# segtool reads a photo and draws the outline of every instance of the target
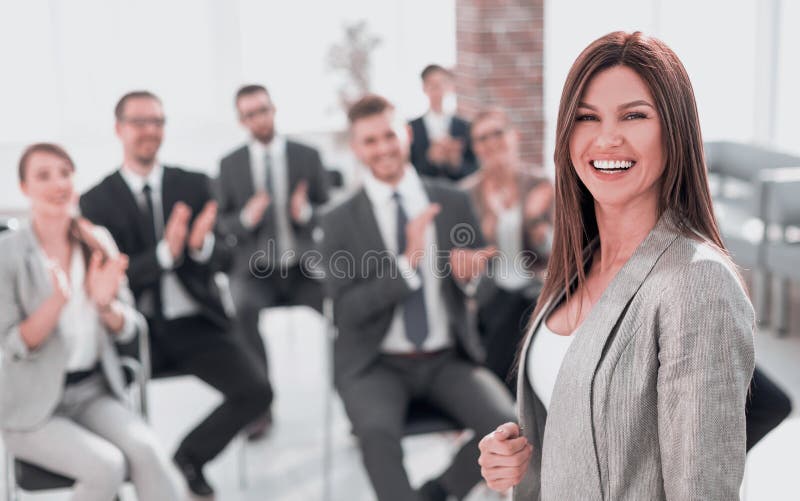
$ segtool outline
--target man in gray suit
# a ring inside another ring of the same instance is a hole
[[[480,479],[476,439],[465,444],[446,471],[415,492],[404,469],[401,443],[407,411],[411,400],[425,400],[482,437],[514,414],[511,396],[500,380],[480,364],[483,354],[476,333],[468,328],[465,292],[478,281],[493,250],[475,250],[484,243],[467,195],[454,189],[422,181],[408,162],[409,128],[396,118],[393,106],[381,96],[369,95],[356,102],[349,111],[351,147],[357,158],[370,169],[361,191],[322,217],[323,237],[322,250],[339,334],[335,343],[334,364],[336,384],[361,447],[364,464],[380,501],[443,500],[449,495],[462,499]]]
[[[219,183],[219,227],[230,245],[236,249],[232,279],[232,292],[237,309],[238,331],[262,363],[261,367],[268,378],[266,349],[258,329],[259,313],[263,307],[305,305],[321,311],[322,288],[301,258],[312,246],[311,236],[317,208],[328,200],[328,182],[318,152],[312,148],[275,134],[274,117],[276,109],[266,88],[259,85],[247,85],[238,90],[235,101],[240,123],[250,132],[251,140],[221,160]],[[263,436],[272,418],[269,413],[250,428],[250,438]]]

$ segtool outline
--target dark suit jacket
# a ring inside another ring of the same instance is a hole
[[[220,212],[219,229],[225,234],[229,244],[236,247],[234,270],[235,275],[248,275],[249,258],[258,250],[260,245],[276,237],[274,218],[270,216],[270,211],[274,210],[272,206],[267,209],[261,223],[252,229],[245,228],[240,221],[240,212],[255,192],[248,146],[244,145],[228,155],[221,160],[217,194]],[[312,217],[306,224],[301,225],[291,221],[297,247],[296,252],[300,255],[313,248],[312,231],[316,224],[316,215],[318,207],[328,201],[328,180],[317,150],[293,141],[286,141],[286,157],[288,173],[288,188],[286,213],[289,214],[289,198],[300,180],[306,180],[308,184],[308,198],[313,210]]]
[[[399,273],[395,259],[370,258],[387,252],[368,196],[363,189],[323,216],[321,225],[324,235],[321,247],[326,270],[326,281],[329,296],[333,299],[335,321],[339,331],[334,350],[334,368],[337,384],[341,385],[365,368],[378,357],[381,344],[389,328],[395,309],[411,292],[406,281]],[[470,200],[466,194],[449,187],[426,181],[425,186],[430,202],[441,204],[442,211],[434,218],[440,270],[448,270],[449,252],[453,247],[481,247],[484,243]],[[484,355],[477,333],[470,329],[465,304],[465,294],[449,273],[443,280],[442,293],[447,310],[451,335],[462,355],[476,362],[482,361]],[[455,245],[454,240],[461,241],[465,234],[463,245]]]
[[[130,261],[127,273],[131,290],[138,301],[144,291],[160,287],[160,279],[164,271],[159,265],[156,254],[156,247],[148,242],[145,218],[121,173],[117,170],[87,192],[80,198],[80,207],[82,214],[94,223],[105,227],[110,231],[121,251],[129,256]],[[220,238],[216,238],[214,250],[208,263],[198,263],[190,257],[187,248],[179,265],[173,270],[188,292],[199,304],[203,315],[223,329],[228,329],[229,320],[222,302],[221,293],[213,278],[214,272],[224,270],[230,262],[230,253]],[[211,197],[208,177],[204,174],[185,170],[180,168],[163,166],[162,199],[164,218],[168,218],[176,202],[183,201],[193,210],[191,223]]]
[[[431,164],[427,158],[427,151],[430,145],[430,140],[422,117],[416,118],[410,122],[413,136],[410,153],[410,160],[420,175],[430,177],[442,177],[454,180],[459,180],[478,170],[477,161],[471,148],[470,135],[470,124],[462,118],[454,116],[451,122],[449,132],[453,138],[460,139],[465,143],[463,162],[460,168],[454,170],[447,166]]]

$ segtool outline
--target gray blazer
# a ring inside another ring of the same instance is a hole
[[[41,250],[31,227],[25,224],[19,230],[6,232],[0,236],[0,284],[0,392],[0,429],[19,431],[32,430],[44,423],[51,416],[61,399],[69,353],[58,328],[35,350],[30,350],[20,335],[19,324],[33,312],[52,294],[52,284],[41,257]],[[113,393],[121,398],[124,391],[124,379],[118,355],[110,339],[112,335],[118,343],[130,340],[112,334],[101,337],[100,356],[103,372]],[[136,322],[134,333],[146,329],[145,319],[132,307],[133,297],[127,288],[121,288],[119,298],[125,306],[125,322]],[[98,328],[106,330],[101,323]]]
[[[382,341],[387,333],[396,307],[411,291],[393,259],[383,259],[387,252],[368,196],[363,189],[323,216],[321,224],[324,235],[321,247],[327,275],[326,282],[329,296],[333,299],[334,315],[339,332],[334,349],[334,373],[337,385],[341,386],[377,359]],[[437,248],[438,270],[449,270],[448,259],[449,251],[455,247],[483,247],[484,241],[468,195],[443,184],[424,180],[424,185],[431,203],[439,203],[443,209],[434,219]],[[465,293],[449,274],[443,277],[441,292],[448,315],[450,331],[462,356],[477,363],[483,361],[484,353],[475,329],[470,324],[465,301]]]
[[[252,255],[263,247],[268,240],[276,238],[276,231],[269,207],[261,223],[251,230],[242,226],[240,219],[241,210],[256,191],[253,179],[248,145],[244,145],[221,159],[217,193],[219,204],[218,229],[225,237],[230,246],[235,248],[234,267],[231,274],[234,278],[244,277],[251,278],[250,261]],[[290,196],[300,182],[304,180],[308,183],[308,198],[313,210],[311,220],[302,225],[292,222],[291,230],[294,232],[297,255],[303,257],[305,252],[314,249],[312,232],[317,223],[317,209],[328,201],[328,178],[317,150],[297,142],[286,140],[286,157],[288,176],[288,188],[286,213],[289,214],[289,202]]]
[[[565,294],[548,304],[533,322],[522,348],[518,384],[519,419],[525,436],[533,446],[533,455],[526,475],[514,491],[514,500],[737,500],[745,462],[745,400],[754,365],[754,311],[729,262],[709,246],[680,235],[666,214],[618,273],[577,331],[558,375],[548,413],[531,388],[526,370],[526,358],[533,332]]]

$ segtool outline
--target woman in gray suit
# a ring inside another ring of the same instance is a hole
[[[692,88],[683,65],[666,44],[638,33],[614,32],[593,42],[575,61],[564,86],[557,125],[554,245],[544,287],[521,350],[518,372],[519,425],[507,422],[482,440],[480,463],[488,486],[501,491],[514,486],[515,500],[737,500],[745,459],[745,400],[754,365],[754,314],[742,282],[720,239],[708,190],[701,135]]]
[[[76,501],[108,501],[114,498],[128,473],[141,500],[163,501],[181,500],[182,490],[171,471],[170,464],[149,427],[120,401],[125,391],[121,366],[113,344],[131,339],[144,322],[143,317],[131,307],[132,297],[124,282],[127,257],[118,253],[108,232],[72,215],[76,200],[73,184],[74,165],[67,153],[57,145],[42,143],[29,146],[19,163],[20,186],[31,202],[31,222],[0,237],[0,283],[0,412],[0,426],[6,447],[14,456],[76,480],[72,499]]]

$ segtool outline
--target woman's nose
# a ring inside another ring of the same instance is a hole
[[[595,145],[599,148],[612,148],[621,146],[623,142],[623,137],[615,127],[604,127],[595,139]]]

